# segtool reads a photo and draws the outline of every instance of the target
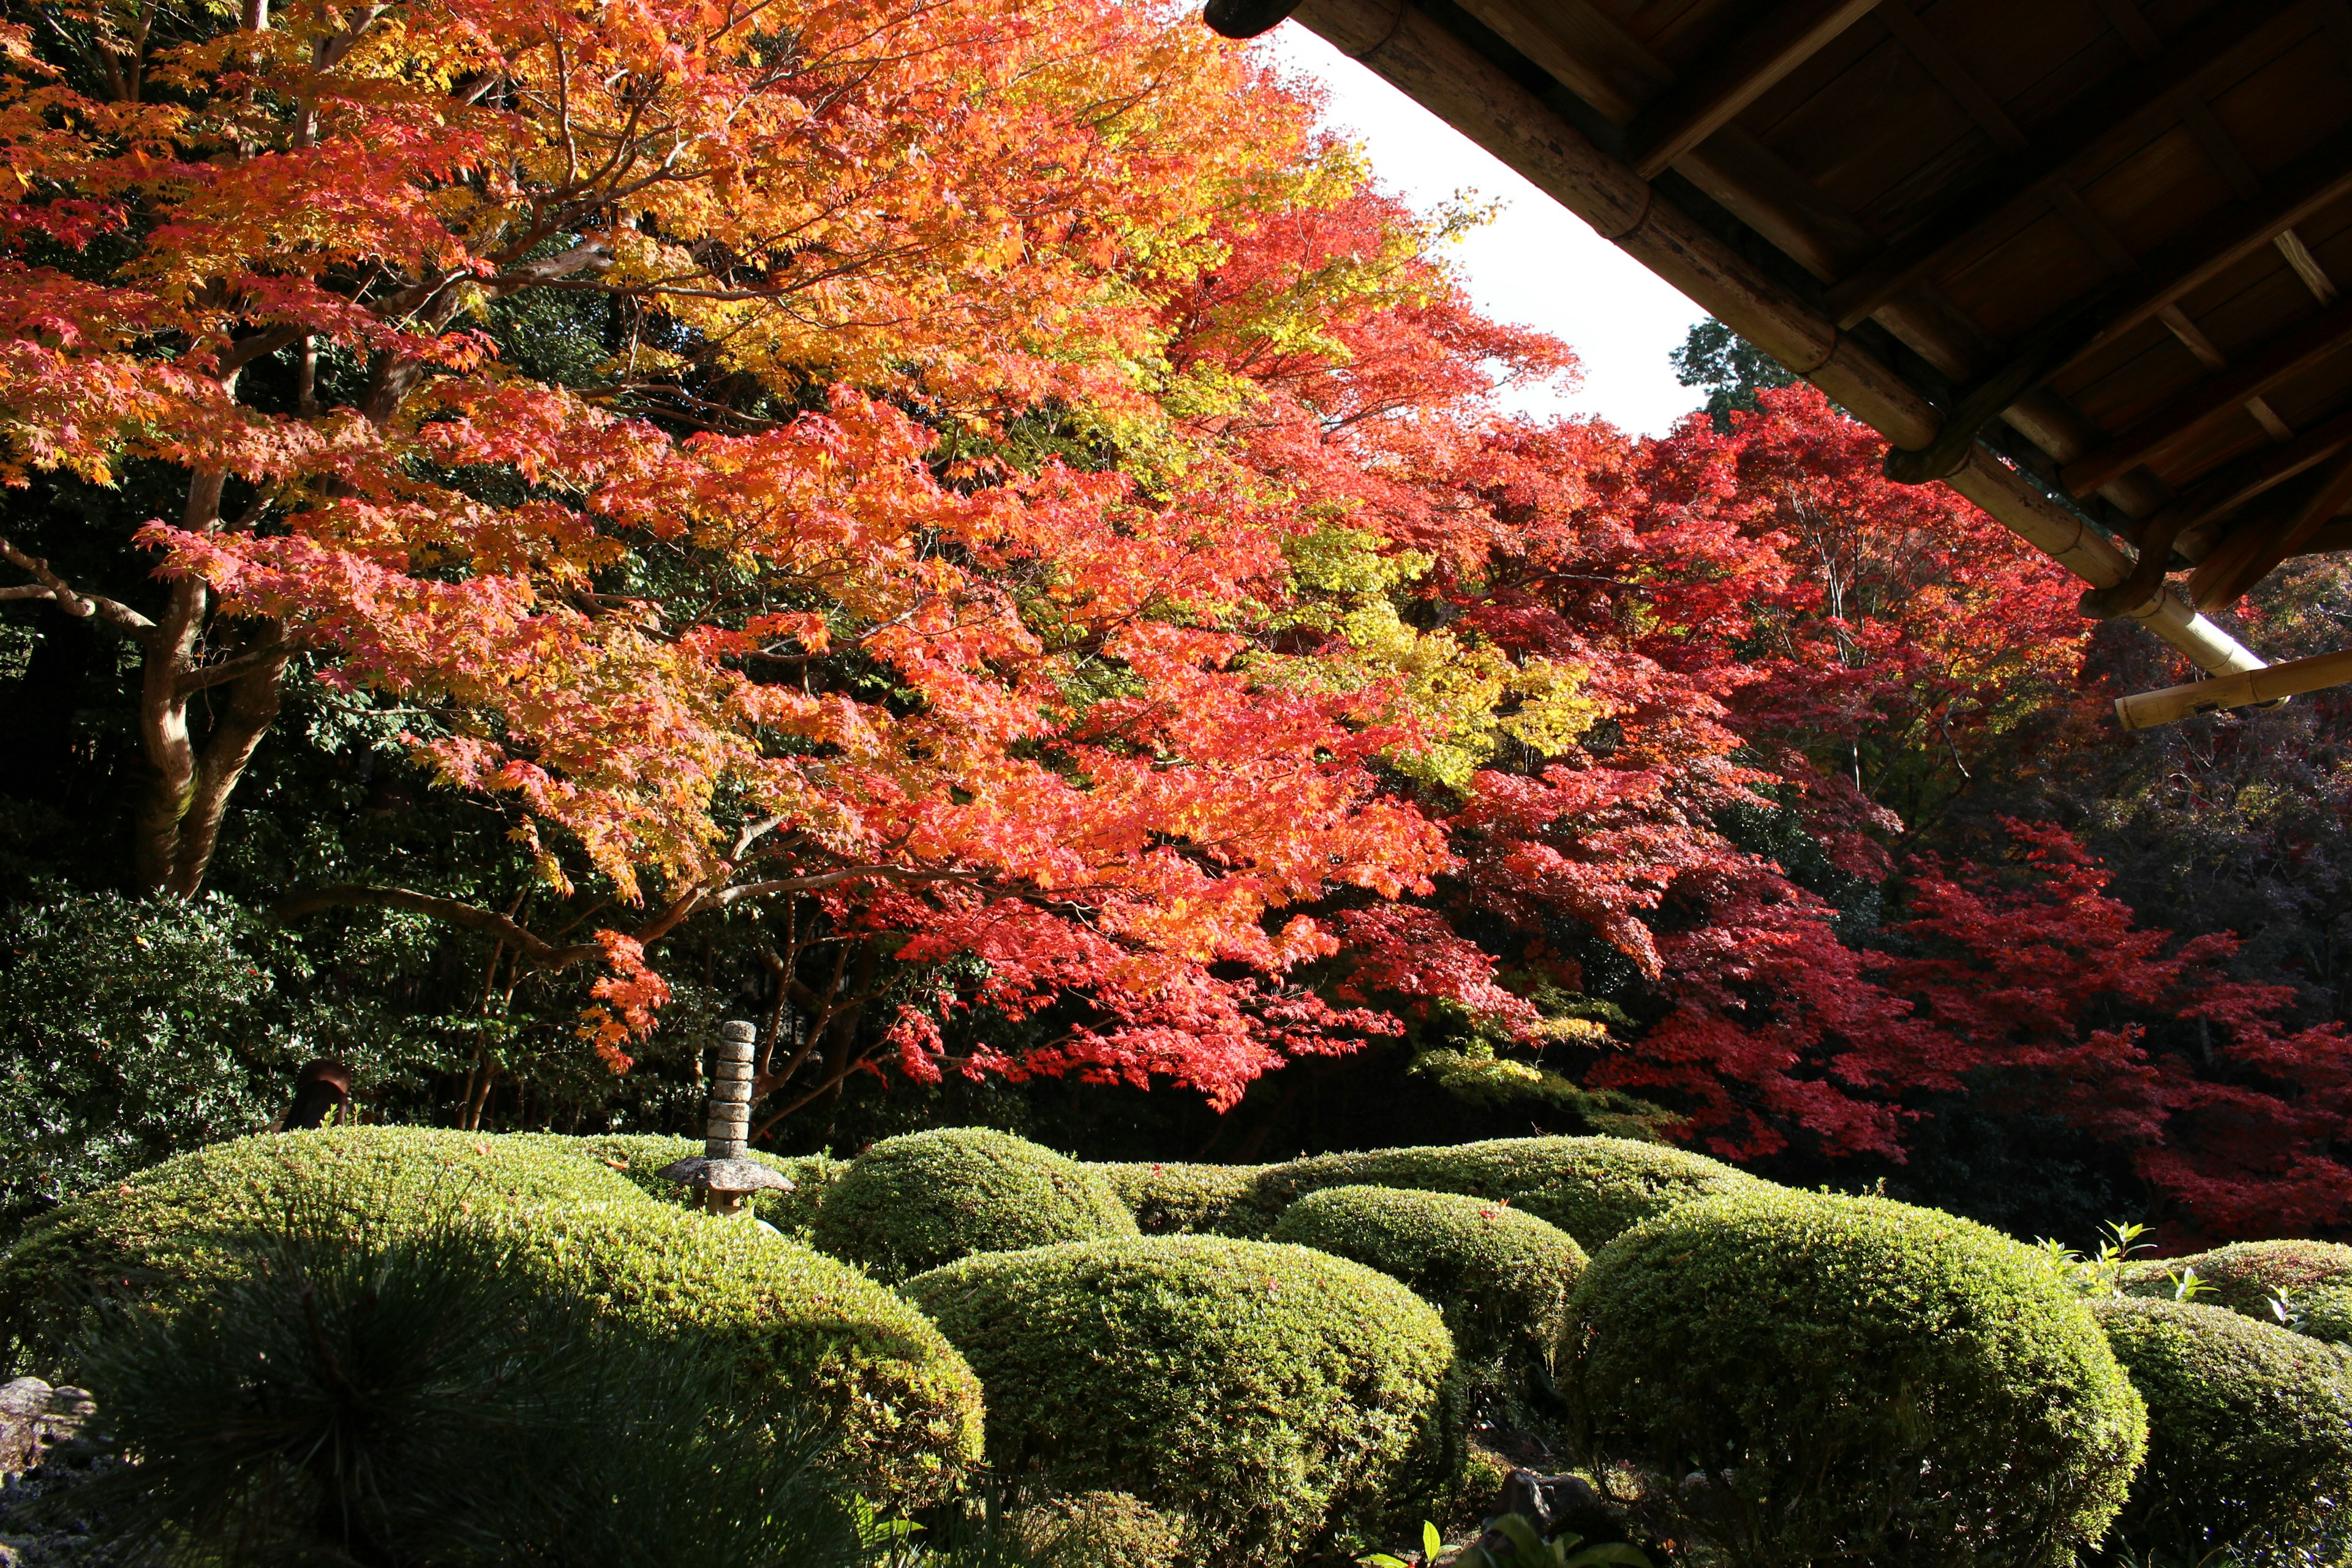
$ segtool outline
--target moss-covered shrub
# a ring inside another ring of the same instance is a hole
[[[1439,1314],[1392,1279],[1357,1264],[1300,1247],[1197,1237],[1116,1239],[971,1257],[908,1281],[903,1289],[965,1354],[986,1389],[990,1464],[1068,1492],[1126,1487],[1156,1509],[1190,1519],[1196,1562],[1285,1562],[1319,1534],[1365,1516],[1429,1436],[1454,1352]]]
[[[1183,1525],[1126,1491],[1093,1491],[1045,1500],[1024,1523],[1021,1543],[1043,1568],[1166,1568],[1184,1552]]]
[[[549,1287],[586,1297],[616,1321],[648,1337],[691,1338],[701,1349],[727,1351],[748,1375],[772,1380],[836,1420],[854,1475],[901,1500],[923,1500],[978,1458],[982,1442],[981,1387],[971,1370],[935,1327],[897,1295],[835,1259],[745,1224],[641,1201],[624,1205],[566,1207],[501,1217],[523,1267],[541,1271]]]
[[[1549,1363],[1564,1329],[1568,1298],[1585,1266],[1587,1257],[1572,1237],[1556,1226],[1496,1201],[1449,1194],[1349,1185],[1309,1194],[1289,1208],[1272,1230],[1272,1240],[1301,1244],[1357,1261],[1390,1275],[1440,1309],[1464,1358],[1485,1363],[1516,1351]]]
[[[541,1270],[550,1291],[589,1296],[626,1329],[650,1336],[685,1335],[737,1351],[747,1375],[775,1378],[842,1419],[849,1460],[860,1475],[915,1496],[975,1456],[981,1440],[978,1385],[961,1358],[917,1312],[856,1271],[757,1228],[654,1201],[581,1140],[542,1135],[488,1136],[429,1130],[362,1127],[257,1137],[201,1150],[53,1211],[0,1255],[0,1302],[16,1370],[69,1378],[70,1343],[86,1321],[68,1305],[102,1290],[170,1303],[188,1288],[250,1267],[254,1240],[289,1228],[349,1226],[383,1239],[466,1215],[514,1242],[517,1266]]]
[[[795,1184],[792,1192],[762,1191],[752,1195],[750,1205],[756,1215],[787,1237],[806,1242],[812,1235],[815,1216],[829,1188],[849,1169],[849,1163],[821,1154],[778,1156],[750,1149],[744,1157],[775,1169]],[[661,1201],[683,1203],[686,1190],[660,1178],[659,1173],[678,1160],[702,1155],[706,1146],[703,1139],[656,1134],[591,1135],[578,1141],[587,1156],[618,1171],[641,1190]]]
[[[2216,1306],[2119,1297],[2093,1303],[2112,1346],[2148,1408],[2149,1447],[2113,1537],[2140,1556],[2196,1563],[2226,1548],[2235,1563],[2339,1562],[2352,1537],[2352,1389],[2332,1348]]]
[[[2275,1324],[2279,1321],[2269,1302],[2283,1300],[2300,1330],[2315,1337],[2341,1339],[2345,1315],[2340,1304],[2330,1306],[2321,1299],[2352,1289],[2352,1246],[2309,1240],[2273,1240],[2232,1244],[2186,1258],[2136,1261],[2124,1268],[2121,1280],[2127,1294],[2166,1298],[2174,1292],[2176,1277],[2193,1268],[2201,1287],[2192,1300]]]
[[[1091,1164],[1086,1167],[1102,1176],[1133,1215],[1140,1231],[1145,1235],[1213,1234],[1261,1239],[1278,1215],[1278,1208],[1262,1201],[1257,1180],[1267,1166],[1132,1163]]]
[[[2121,1504],[2145,1439],[2144,1409],[2086,1306],[2036,1253],[1973,1222],[1895,1203],[1768,1189],[1688,1204],[1635,1228],[1593,1258],[1571,1301],[1573,1360],[1563,1369],[1597,1468],[1630,1467],[1675,1535],[1696,1531],[1742,1565],[1896,1568],[2000,1562],[2021,1568],[2066,1563],[2076,1545],[2096,1541]]]
[[[1759,1180],[1719,1162],[1667,1146],[1613,1137],[1544,1137],[1316,1156],[1269,1168],[1259,1180],[1260,1201],[1281,1207],[1309,1192],[1339,1185],[1370,1185],[1455,1193],[1476,1197],[1504,1199],[1567,1232],[1589,1251],[1597,1249],[1633,1225],[1690,1199],[1750,1189]]]
[[[1055,1152],[1011,1134],[987,1129],[960,1127],[884,1139],[858,1156],[825,1194],[812,1230],[814,1245],[834,1256],[865,1266],[877,1277],[894,1281],[969,1255],[1138,1234],[1136,1222],[1103,1178]]]
[[[285,1218],[296,1207],[331,1201],[360,1215],[396,1224],[403,1214],[463,1204],[478,1209],[589,1204],[649,1205],[625,1175],[588,1154],[580,1140],[541,1134],[485,1135],[432,1129],[354,1127],[249,1137],[197,1150],[61,1206],[27,1226],[0,1258],[0,1327],[12,1369],[40,1372],[54,1366],[82,1320],[61,1304],[103,1289],[137,1289],[203,1277],[231,1246]]]

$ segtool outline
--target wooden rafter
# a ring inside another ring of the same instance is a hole
[[[2242,521],[2239,531],[2196,570],[2190,580],[2190,596],[2201,606],[2211,610],[2232,604],[2281,563],[2302,551],[2323,526],[2352,505],[2352,455],[2340,454],[2319,475],[2315,483],[2300,501],[2276,520]]]
[[[1664,94],[1638,115],[1627,130],[1627,158],[1643,178],[1654,178],[1875,7],[1881,0],[1786,0],[1773,7],[1738,37],[1688,68]],[[1885,0],[1889,5],[1900,5],[1904,0]]]
[[[1910,284],[1986,246],[2017,223],[2020,210],[2046,202],[2045,182],[2063,175],[2075,161],[2121,130],[2164,113],[2173,95],[2231,64],[2246,49],[2259,47],[2305,16],[2305,0],[2231,0],[2200,16],[2170,40],[2159,55],[2126,70],[2040,129],[2026,146],[1990,165],[1910,235],[1889,247],[1882,256],[1829,290],[1828,301],[1842,329],[1854,327]]]
[[[1610,240],[1890,438],[1889,474],[1908,480],[1937,476],[2087,582],[2086,613],[2130,616],[2219,678],[2196,692],[2139,698],[2126,721],[2273,697],[2352,677],[2352,659],[2243,681],[2262,662],[2202,616],[2298,552],[2352,548],[2352,302],[2346,214],[2352,201],[2352,0],[2068,0],[2108,26],[2085,47],[2081,16],[2045,32],[2032,0],[1302,0],[1297,17],[1514,166]],[[2168,374],[2202,370],[2187,390],[2143,389],[2157,322],[2181,345]],[[1293,0],[1209,0],[1210,11],[1285,6]]]
[[[2257,397],[2262,397],[2310,367],[2352,345],[2352,304],[2344,304],[2296,323],[2242,363],[2184,389],[2105,445],[2064,466],[2061,479],[2070,493],[2083,497],[2103,488],[2140,464],[2159,462],[2165,454]]]

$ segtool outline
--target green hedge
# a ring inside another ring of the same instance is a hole
[[[836,1418],[854,1474],[901,1501],[934,1497],[980,1456],[982,1441],[981,1387],[971,1368],[935,1327],[898,1296],[845,1264],[757,1228],[686,1209],[635,1202],[625,1205],[568,1207],[499,1216],[526,1266],[544,1269],[547,1283],[593,1299],[613,1319],[647,1335],[690,1337],[702,1344],[730,1347],[747,1373],[771,1379]]]
[[[627,1177],[589,1154],[579,1140],[543,1134],[485,1135],[432,1129],[360,1127],[252,1136],[192,1152],[53,1210],[27,1226],[0,1257],[0,1325],[13,1371],[39,1373],[55,1366],[83,1320],[61,1302],[103,1289],[200,1277],[232,1246],[303,1205],[331,1200],[358,1215],[388,1217],[439,1203],[480,1208],[609,1203],[651,1206]]]
[[[1370,1186],[1347,1186],[1313,1192],[1288,1209],[1273,1229],[1272,1240],[1296,1243],[1354,1260],[1392,1277],[1440,1309],[1464,1358],[1486,1363],[1517,1351],[1549,1365],[1564,1330],[1568,1298],[1586,1265],[1586,1255],[1570,1236],[1553,1226],[1493,1200]]]
[[[1440,1412],[1454,1347],[1438,1314],[1395,1281],[1358,1264],[1299,1247],[1201,1237],[1115,1239],[972,1257],[909,1280],[902,1289],[967,1356],[986,1388],[990,1464],[1063,1490],[1128,1489],[1156,1509],[1189,1518],[1197,1562],[1285,1563],[1325,1531],[1363,1519],[1423,1447]]]
[[[1633,1226],[1690,1199],[1749,1190],[1759,1180],[1719,1162],[1668,1146],[1620,1138],[1583,1136],[1493,1140],[1459,1145],[1420,1147],[1312,1157],[1269,1168],[1258,1181],[1261,1201],[1281,1207],[1309,1192],[1340,1185],[1369,1185],[1456,1193],[1477,1197],[1507,1199],[1516,1206],[1566,1231],[1589,1251],[1596,1250]]]
[[[1138,1234],[1135,1221],[1105,1180],[1060,1154],[1008,1133],[979,1127],[921,1131],[884,1140],[862,1153],[829,1189],[818,1211],[810,1238],[821,1250],[866,1267],[879,1279],[897,1280],[972,1254]]]
[[[1633,1230],[1594,1258],[1571,1300],[1573,1358],[1563,1371],[1597,1469],[1631,1467],[1678,1535],[1693,1531],[1751,1568],[2066,1563],[2076,1544],[2095,1542],[2121,1504],[2145,1440],[2144,1409],[2086,1306],[2036,1253],[1971,1221],[1891,1202],[1766,1189],[1689,1204]]]
[[[1259,1194],[1259,1178],[1268,1166],[1189,1163],[1090,1163],[1087,1168],[1103,1177],[1131,1214],[1145,1235],[1212,1234],[1261,1239],[1278,1215],[1278,1207],[1265,1204]]]
[[[70,1380],[70,1344],[85,1321],[70,1305],[98,1290],[170,1301],[178,1289],[246,1268],[254,1240],[308,1222],[394,1235],[459,1211],[509,1234],[555,1287],[588,1291],[619,1320],[648,1333],[712,1335],[741,1347],[746,1371],[776,1377],[839,1415],[859,1474],[917,1496],[975,1457],[981,1441],[979,1390],[970,1370],[931,1327],[894,1295],[843,1265],[760,1230],[652,1200],[585,1141],[541,1134],[482,1135],[421,1129],[361,1127],[250,1138],[197,1152],[63,1206],[29,1227],[0,1258],[0,1309],[11,1343],[11,1370]]]
[[[750,1205],[756,1215],[787,1237],[808,1242],[816,1215],[828,1190],[849,1169],[849,1163],[824,1155],[775,1156],[752,1149],[744,1157],[779,1171],[795,1184],[792,1192],[762,1191],[752,1195]],[[660,1178],[659,1172],[679,1160],[702,1155],[706,1146],[703,1139],[656,1134],[591,1135],[578,1141],[587,1155],[616,1170],[645,1193],[667,1202],[683,1203],[685,1190]]]
[[[2269,1303],[2273,1298],[2284,1299],[2302,1331],[2314,1336],[2343,1341],[2347,1328],[2345,1295],[2352,1292],[2352,1246],[2309,1240],[2273,1240],[2232,1244],[2185,1258],[2137,1261],[2125,1268],[2124,1289],[2135,1296],[2170,1297],[2175,1287],[2171,1277],[2193,1268],[2202,1287],[2192,1300],[2206,1305],[2218,1306],[2273,1324],[2279,1322]]]
[[[1024,1523],[1021,1542],[1042,1568],[1166,1568],[1184,1552],[1183,1526],[1126,1491],[1091,1491],[1072,1497],[1045,1500]]]
[[[2154,1554],[2191,1563],[2227,1549],[2237,1562],[2342,1562],[2352,1534],[2352,1389],[2335,1350],[2217,1306],[2118,1297],[2093,1304],[2116,1353],[2148,1406],[2150,1433],[2147,1457],[2116,1526],[2116,1538],[2147,1562]]]

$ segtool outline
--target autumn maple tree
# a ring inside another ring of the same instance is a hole
[[[1885,481],[1877,438],[1804,386],[1749,389],[1659,439],[1502,413],[1496,393],[1576,374],[1565,344],[1481,315],[1443,258],[1473,209],[1415,214],[1315,125],[1312,98],[1179,12],[1085,0],[304,4],[212,12],[133,1],[20,6],[0,32],[0,139],[17,184],[0,221],[0,480],[67,499],[0,530],[1,595],[107,627],[139,663],[135,881],[160,899],[194,898],[293,682],[394,734],[412,773],[491,813],[524,870],[491,900],[453,877],[308,878],[269,890],[284,922],[405,910],[486,946],[478,1018],[526,984],[581,975],[583,1047],[625,1072],[697,951],[711,984],[723,929],[762,1015],[761,1136],[863,1073],[1178,1084],[1224,1110],[1265,1073],[1402,1037],[1447,1090],[1650,1129],[1738,1158],[1902,1159],[1938,1097],[2037,1106],[2113,1151],[2156,1198],[2213,1229],[2329,1225],[2352,1210],[2339,1036],[2296,1022],[2292,996],[2232,975],[2231,938],[2177,941],[2135,919],[2074,836],[2041,823],[1909,843],[1979,777],[2093,733],[2086,632],[2065,577],[1948,490]],[[487,1125],[501,1067],[485,1046],[457,1096],[460,1121]],[[101,544],[133,564],[98,584]]]

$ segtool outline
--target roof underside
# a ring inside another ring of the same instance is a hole
[[[1943,478],[1994,451],[2133,551],[2104,547],[2131,568],[2094,606],[2125,612],[2171,584],[2185,609],[2227,607],[2288,557],[2352,545],[2352,4],[2345,0],[1306,0],[1298,17],[1482,142],[1739,330],[1810,374],[1829,368],[1842,342],[1896,379],[1895,404],[1925,403],[1927,413],[1879,417],[1866,400],[1840,399],[1891,436],[1895,478]],[[1661,260],[1612,215],[1634,201],[1664,204],[1760,277],[1755,286],[1691,287],[1685,243]],[[1807,321],[1793,352],[1771,331],[1776,310]],[[1748,293],[1768,301],[1741,320]]]

